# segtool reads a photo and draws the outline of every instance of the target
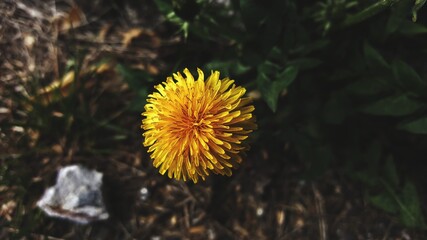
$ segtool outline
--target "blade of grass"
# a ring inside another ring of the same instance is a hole
[[[363,10],[353,15],[348,16],[339,26],[339,28],[346,28],[364,21],[374,16],[390,7],[392,5],[400,1],[401,0],[381,0],[376,3],[371,5]]]

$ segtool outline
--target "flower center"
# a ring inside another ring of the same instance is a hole
[[[202,125],[204,120],[203,119],[199,120],[198,123],[196,119],[194,123],[193,121],[193,125],[192,123],[194,129],[194,127],[198,127]]]

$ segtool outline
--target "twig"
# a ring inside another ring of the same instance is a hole
[[[120,222],[118,224],[121,229],[125,235],[126,235],[127,239],[135,239],[131,234],[126,228],[123,224],[124,223]]]
[[[218,221],[217,220],[213,220],[212,222],[214,226],[215,226],[223,231],[223,233],[224,233],[231,239],[236,239],[236,237],[234,233],[228,228]]]
[[[320,236],[319,240],[327,240],[327,225],[325,219],[324,200],[320,192],[317,188],[313,182],[312,187],[315,201],[316,209],[318,216],[318,220]]]
[[[387,228],[385,233],[384,234],[383,238],[381,239],[383,240],[387,240],[389,237],[390,231],[392,227],[392,224],[394,223],[390,223]]]

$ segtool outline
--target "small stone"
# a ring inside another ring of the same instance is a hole
[[[260,207],[258,207],[256,211],[256,215],[259,217],[263,215],[264,213],[264,209]]]
[[[143,201],[147,200],[149,196],[149,192],[147,188],[145,187],[144,187],[140,189],[140,197],[142,201]]]
[[[94,170],[90,170],[78,165],[72,165],[60,169],[57,179],[56,185],[47,189],[41,199],[37,202],[37,206],[40,208],[50,216],[71,220],[78,223],[85,224],[95,221],[108,219],[109,215],[104,204],[101,190],[103,174]]]

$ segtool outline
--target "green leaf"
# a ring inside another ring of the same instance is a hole
[[[242,57],[242,62],[246,64],[254,66],[258,65],[264,61],[272,50],[279,37],[282,30],[281,15],[268,15],[263,21],[264,23],[259,26],[256,31],[253,29],[249,32],[253,33],[244,44],[243,52]]]
[[[375,196],[370,197],[369,200],[373,205],[389,213],[393,214],[398,212],[399,210],[399,206],[396,202],[392,197],[391,195],[386,192],[384,192],[380,194]]]
[[[165,15],[170,14],[168,13],[173,12],[173,9],[170,1],[164,0],[154,0],[155,4],[156,4],[159,11]]]
[[[385,29],[388,34],[396,32],[406,35],[413,35],[427,33],[427,27],[421,24],[415,23],[417,16],[417,11],[424,5],[426,0],[417,0],[415,4],[412,8],[412,21],[408,20],[407,17],[411,7],[411,3],[408,1],[401,1],[394,5]]]
[[[400,84],[409,90],[413,92],[415,92],[419,93],[423,95],[425,92],[427,86],[427,82],[423,80],[420,76],[411,66],[404,62],[400,60],[397,59],[393,61],[392,66],[393,74]]]
[[[373,68],[381,67],[383,68],[387,68],[389,67],[388,64],[377,50],[372,47],[368,42],[365,42],[364,45],[364,53],[366,61],[368,65],[369,66]]]
[[[145,88],[138,90],[137,94],[132,101],[129,106],[129,110],[132,111],[137,112],[141,112],[144,110],[144,106],[145,106],[147,102],[146,101],[148,94],[148,90]]]
[[[388,35],[396,32],[399,28],[403,20],[399,17],[401,16],[396,16],[395,14],[391,14],[386,25],[384,29],[386,35]]]
[[[411,66],[404,62],[398,59],[397,59],[392,62],[394,72],[397,78],[401,79],[402,81],[409,80],[417,81],[418,82],[423,83],[423,82],[421,78],[418,74]]]
[[[276,82],[278,83],[277,85],[282,88],[285,88],[289,86],[294,81],[297,76],[298,72],[298,70],[297,68],[293,66],[290,66],[285,69],[285,70],[278,74]]]
[[[147,73],[147,72],[140,70],[130,68],[125,66],[121,64],[117,64],[116,69],[119,74],[123,77],[124,81],[126,81],[131,89],[135,91],[137,91],[141,88],[143,88],[147,86],[146,82],[152,82],[153,80],[152,76]]]
[[[341,28],[345,28],[359,23],[364,21],[376,15],[385,10],[396,1],[394,0],[385,0],[374,3],[356,14],[350,15],[344,19],[344,20],[340,25]]]
[[[387,160],[384,167],[385,175],[386,179],[392,184],[392,187],[397,188],[399,183],[399,177],[392,157],[390,156]]]
[[[325,104],[322,114],[323,119],[326,123],[335,124],[339,124],[343,122],[346,117],[352,112],[351,103],[346,92],[341,91],[341,92],[332,93],[330,98]]]
[[[423,117],[409,122],[404,123],[399,125],[398,128],[412,133],[421,134],[427,134],[427,117]]]
[[[289,49],[290,53],[299,55],[303,56],[310,55],[308,54],[327,48],[329,45],[330,47],[330,41],[325,39],[321,39],[319,40],[311,41],[307,43],[300,45],[296,48]]]
[[[263,62],[276,44],[283,31],[284,20],[283,22],[284,15],[282,10],[286,5],[286,1],[271,1],[263,2],[251,0],[240,0],[241,15],[246,29],[245,34],[246,41],[243,42],[242,56],[241,61],[247,65],[256,66]]]
[[[257,70],[259,71],[257,80],[258,86],[261,92],[263,97],[267,104],[274,113],[277,109],[277,103],[279,95],[282,91],[286,88],[294,81],[296,77],[298,72],[297,68],[290,66],[283,71],[276,75],[274,82],[267,75],[268,70],[270,64],[264,64]]]
[[[185,39],[187,39],[189,31],[189,22],[184,20],[175,13],[174,8],[170,0],[155,0],[157,7],[167,20],[179,26],[179,32],[183,32]]]
[[[400,33],[404,35],[412,35],[423,34],[427,33],[427,27],[421,24],[415,23],[412,22],[408,20],[403,20],[405,21],[402,21],[397,30]]]
[[[363,183],[364,184],[371,187],[375,187],[379,185],[379,182],[377,177],[372,175],[370,172],[365,170],[366,171],[352,172],[350,173],[352,178]]]
[[[416,190],[415,186],[410,182],[406,182],[401,193],[399,195],[396,190],[391,186],[386,181],[382,180],[382,184],[387,192],[387,197],[384,192],[381,197],[370,202],[384,210],[392,212],[394,205],[390,200],[391,198],[398,207],[401,222],[409,227],[417,227],[424,228],[426,227],[425,223],[420,206],[419,197]]]
[[[377,138],[376,140],[369,142],[367,148],[358,150],[352,153],[352,155],[357,157],[352,161],[363,164],[367,167],[365,169],[357,172],[351,171],[350,173],[352,177],[359,181],[360,181],[370,187],[378,187],[381,183],[380,179],[377,173],[378,172],[379,164],[381,158],[383,154],[383,147],[381,142]]]
[[[391,13],[387,23],[385,27],[385,33],[388,34],[395,33],[401,26],[404,21],[406,21],[407,17],[410,12],[411,5],[410,1],[397,1],[396,3],[391,6]]]
[[[267,8],[261,3],[257,1],[249,0],[240,0],[240,8],[242,17],[244,22],[247,29],[251,29],[258,28],[265,20],[269,14],[269,12]]]
[[[416,0],[414,5],[412,9],[412,21],[415,22],[417,21],[417,13],[419,9],[421,9],[426,2],[426,0]]]
[[[402,201],[403,205],[401,207],[401,219],[404,224],[409,227],[425,227],[425,223],[420,205],[419,198],[415,186],[410,182],[406,182],[402,192]]]
[[[234,60],[228,60],[224,61],[218,60],[214,60],[205,65],[205,69],[212,70],[214,69],[220,71],[222,76],[233,76],[240,75],[245,73],[251,69],[250,67],[245,65],[238,61]]]
[[[130,89],[136,94],[132,101],[129,105],[129,111],[142,112],[146,103],[146,99],[148,94],[148,90],[147,88],[149,84],[146,84],[154,80],[151,75],[144,71],[130,68],[120,64],[116,66],[117,73],[121,74],[124,80],[128,84]]]
[[[384,80],[384,76],[377,77],[373,76],[372,77],[366,78],[361,79],[353,82],[345,88],[350,93],[357,95],[364,96],[370,96],[375,95],[386,92],[390,92],[392,90],[392,86],[390,85],[388,81]]]
[[[271,76],[276,74],[281,68],[280,66],[272,62],[267,60],[263,64],[259,65],[258,69],[257,69],[259,73],[263,73],[264,74],[267,76]]]
[[[375,102],[368,105],[362,109],[362,112],[374,115],[387,116],[402,116],[410,114],[420,109],[426,105],[411,99],[406,95],[396,95],[394,96],[388,97]]]
[[[300,58],[298,59],[297,59],[290,61],[287,62],[288,65],[291,65],[301,70],[304,70],[314,68],[320,65],[322,62],[321,60],[313,58]]]

